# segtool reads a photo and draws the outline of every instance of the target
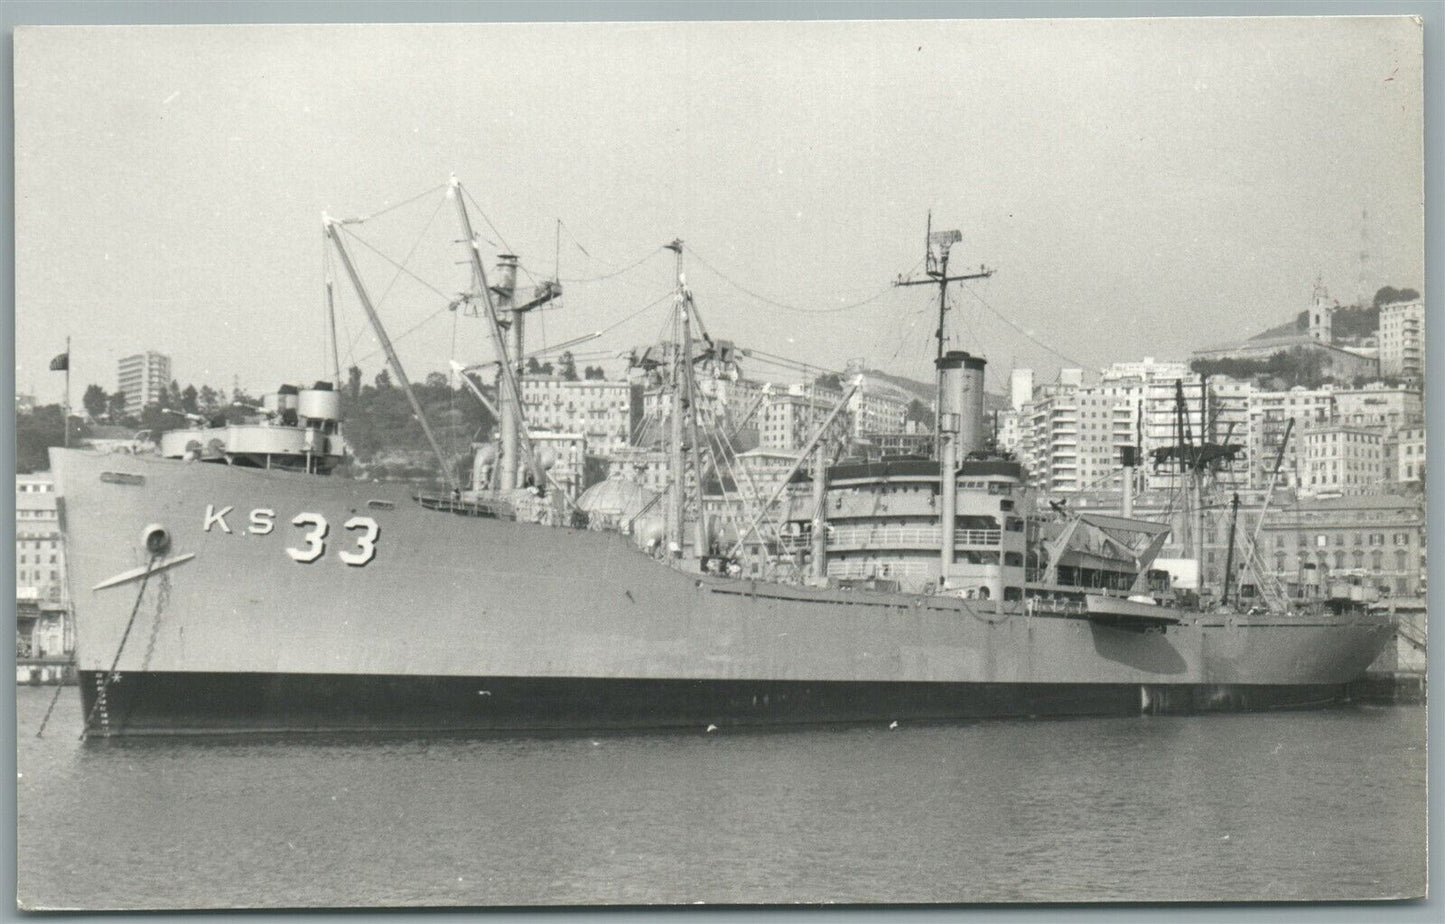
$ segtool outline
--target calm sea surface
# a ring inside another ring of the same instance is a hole
[[[753,733],[681,733],[569,738],[79,742],[78,692],[66,689],[44,740],[33,737],[53,690],[21,687],[18,691],[18,882],[25,907],[134,908],[602,903],[1315,899],[1418,895],[1425,877],[1425,709],[1401,707],[1267,715],[983,723],[967,725]]]

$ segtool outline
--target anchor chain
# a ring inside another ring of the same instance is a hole
[[[109,722],[109,713],[107,701],[108,691],[117,675],[117,668],[140,608],[154,566],[161,557],[161,553],[157,552],[152,554],[148,563],[133,608],[109,670],[98,685],[96,700],[86,717],[80,736],[80,741],[85,739],[98,712],[104,711],[102,721],[108,728]]]

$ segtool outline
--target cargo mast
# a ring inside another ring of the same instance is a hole
[[[690,462],[694,477],[694,499],[696,507],[693,542],[695,556],[700,558],[707,553],[708,527],[703,500],[703,481],[696,410],[697,401],[691,328],[691,294],[687,287],[682,262],[683,242],[678,238],[663,246],[676,253],[676,323],[677,327],[671,377],[669,447],[673,484],[670,498],[668,528],[669,556],[683,556],[687,491],[687,467]]]
[[[510,357],[505,335],[493,300],[493,292],[504,293],[511,299],[515,284],[515,256],[502,255],[504,288],[494,289],[489,285],[480,252],[479,242],[472,227],[463,197],[465,191],[453,175],[449,181],[449,194],[454,200],[467,247],[469,259],[482,296],[484,311],[501,369],[499,384],[500,424],[502,429],[502,444],[497,462],[502,491],[516,487],[516,474],[521,456],[533,457],[522,410],[519,374]],[[534,299],[523,305],[511,304],[517,353],[516,361],[521,362],[522,337],[521,320],[523,314],[552,300],[561,294],[560,283],[548,282],[537,288]]]
[[[448,488],[455,492],[457,485],[446,456],[441,449],[420,403],[413,390],[399,358],[352,261],[337,229],[340,222],[323,215],[323,225],[339,256],[343,267],[352,282],[360,302],[387,357],[400,385],[406,396],[429,444],[439,461],[442,476]]]

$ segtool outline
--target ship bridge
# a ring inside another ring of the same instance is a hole
[[[1000,459],[970,460],[960,464],[956,476],[957,496],[953,535],[954,559],[945,578],[939,554],[942,536],[939,463],[927,459],[896,458],[829,466],[824,497],[826,520],[826,575],[833,581],[881,580],[895,582],[905,591],[934,593],[946,585],[950,592],[969,599],[1022,601],[1024,592],[1025,532],[1022,511],[1026,505],[1020,464]],[[806,548],[812,543],[812,498],[797,497],[788,516],[797,548]]]

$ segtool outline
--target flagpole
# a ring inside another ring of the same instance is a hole
[[[69,427],[70,405],[70,364],[71,338],[67,336],[65,356],[65,389],[64,412],[64,448],[69,448]]]

